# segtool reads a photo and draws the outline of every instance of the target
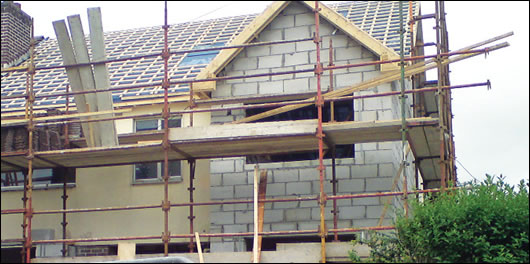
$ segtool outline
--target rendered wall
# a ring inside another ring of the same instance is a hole
[[[136,205],[160,204],[164,198],[164,183],[146,184],[133,184],[133,165],[77,169],[75,188],[68,188],[67,208],[93,208]],[[97,238],[121,236],[136,236],[161,235],[164,229],[163,213],[161,208],[153,209],[68,214],[67,238]],[[34,210],[62,209],[62,186],[57,189],[33,190],[33,206]],[[194,196],[196,202],[210,201],[208,189],[209,185],[209,160],[197,160],[194,184],[196,188]],[[181,169],[183,181],[169,184],[169,200],[173,203],[189,202],[189,167],[187,161],[182,161]],[[189,233],[189,222],[187,218],[189,211],[189,207],[172,207],[170,211],[169,229],[172,234]],[[22,238],[22,215],[1,215],[1,239]],[[35,215],[32,222],[32,229],[53,229],[57,240],[62,238],[62,214],[54,215]],[[2,191],[1,208],[6,209],[22,208],[23,191]],[[193,208],[196,216],[194,229],[198,232],[209,232],[209,209],[204,206]],[[117,133],[131,133],[133,129],[133,119],[116,120]],[[206,113],[194,114],[194,126],[202,126],[210,124],[210,114]],[[127,115],[159,112],[162,106],[148,106],[135,109]],[[187,104],[173,104],[169,107],[173,110],[184,109]],[[141,243],[162,243],[161,240],[140,240],[132,242]],[[189,115],[184,115],[181,123],[186,127],[189,123]],[[90,243],[91,245],[102,244],[117,244],[117,240],[100,243]],[[186,239],[172,239],[171,242],[190,241]]]
[[[389,142],[357,144],[355,148],[355,158],[336,159],[336,168],[338,183],[338,194],[344,194],[389,191],[401,159],[401,142]],[[315,58],[315,44],[311,41],[286,44],[245,48],[219,75],[231,76],[314,68]],[[268,169],[267,197],[292,197],[319,194],[318,160],[289,162],[261,163],[260,169]],[[304,73],[217,82],[217,90],[211,94],[215,98],[259,95],[271,95],[316,92],[316,77],[311,73]],[[253,198],[253,176],[254,164],[246,164],[245,156],[240,158],[211,159],[211,199],[216,200]],[[302,202],[267,203],[265,207],[264,231],[300,230],[317,229],[320,221],[320,210],[316,201],[300,201]],[[289,6],[278,15],[258,36],[256,41],[290,40],[311,37],[314,30],[314,15],[311,10],[293,1]],[[325,20],[320,19],[320,32],[322,40],[321,60],[324,66],[329,64],[329,38],[333,39],[334,61],[336,65],[378,60],[376,56],[339,30],[335,32],[335,28]],[[365,198],[353,200],[338,200],[338,228],[376,226],[386,198]],[[211,232],[253,232],[253,205],[247,204],[211,206]],[[397,96],[357,100],[354,102],[355,120],[365,121],[372,120],[392,120],[401,118],[401,112]],[[334,71],[335,89],[344,88],[381,75],[378,66],[366,66]],[[218,238],[211,240],[211,252],[246,250],[243,238]],[[212,123],[224,123],[243,118],[245,114],[243,110],[212,112]],[[399,85],[395,82],[355,94],[367,94],[400,90]],[[331,159],[325,159],[324,163],[326,167],[324,189],[327,194],[332,194],[331,177]],[[328,201],[325,211],[327,228],[333,228],[332,201]],[[328,90],[330,73],[326,71],[321,80],[323,92]],[[414,184],[413,169],[409,168],[409,190]],[[392,213],[390,209],[383,224],[391,224]],[[401,201],[394,199],[394,203],[399,206]],[[407,106],[411,105],[410,97]]]

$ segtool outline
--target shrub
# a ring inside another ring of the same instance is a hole
[[[528,183],[521,181],[518,191],[505,183],[501,174],[496,180],[487,174],[487,179],[480,184],[474,182],[468,184],[470,188],[465,188],[443,192],[428,196],[424,202],[411,202],[412,214],[408,219],[399,215],[396,219],[396,226],[397,236],[388,236],[381,234],[374,235],[368,245],[372,247],[372,251],[370,261],[381,262],[454,262],[458,263],[477,262],[529,262],[529,206]]]

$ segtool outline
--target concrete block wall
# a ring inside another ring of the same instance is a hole
[[[355,148],[355,158],[336,159],[336,176],[338,180],[338,194],[345,194],[390,191],[393,179],[399,167],[401,158],[401,142],[359,143]],[[312,69],[315,61],[315,45],[311,41],[280,45],[246,48],[219,74],[226,76],[304,69]],[[295,197],[319,194],[318,160],[265,163],[259,164],[260,169],[268,169],[267,197]],[[316,90],[316,79],[313,72],[217,82],[217,89],[211,95],[215,98],[261,95],[304,93]],[[211,159],[211,200],[247,199],[253,197],[253,177],[255,164],[247,164],[246,157]],[[316,201],[266,203],[263,231],[300,230],[319,228],[320,220],[319,207]],[[310,37],[314,29],[314,16],[310,10],[298,3],[293,2],[257,36],[257,41],[287,40]],[[351,39],[322,19],[321,24],[321,32],[323,36],[322,63],[327,66],[329,59],[329,38],[333,39],[335,65],[377,60],[375,56],[355,40]],[[386,197],[338,200],[338,228],[373,226],[377,225]],[[253,204],[248,204],[210,206],[211,225],[210,230],[214,232],[253,232]],[[401,113],[398,98],[383,98],[354,100],[355,120],[363,121],[400,119]],[[334,82],[337,89],[347,87],[376,77],[381,74],[377,66],[364,67],[338,70],[334,71]],[[227,251],[246,251],[244,239],[240,237],[233,238],[214,238],[210,240],[212,252]],[[246,113],[242,110],[212,112],[211,124],[222,124],[243,118]],[[356,93],[361,94],[394,91],[399,89],[399,84],[395,82],[381,85],[373,89]],[[331,176],[331,159],[325,159],[324,163],[326,167],[324,187],[326,194],[332,194]],[[333,227],[332,201],[327,202],[325,212],[326,225],[329,229]],[[329,72],[322,79],[322,90],[327,90],[329,86]],[[393,213],[389,210],[383,224],[390,226]],[[391,202],[399,207],[401,201],[398,197]]]

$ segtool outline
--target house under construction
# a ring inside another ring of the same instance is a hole
[[[166,22],[172,11],[164,8],[164,26],[104,33],[99,8],[88,8],[89,30],[83,31],[79,14],[53,22],[56,38],[33,37],[31,17],[23,12],[20,5],[6,0],[2,2],[1,163],[2,181],[1,218],[2,261],[43,262],[79,262],[125,260],[155,257],[184,257],[197,262],[347,262],[352,240],[370,230],[391,230],[396,211],[408,214],[408,201],[426,193],[442,191],[457,180],[452,129],[451,89],[489,85],[490,82],[450,85],[448,64],[509,46],[505,43],[486,46],[511,34],[507,34],[454,50],[449,49],[443,2],[436,1],[434,14],[421,14],[419,2],[356,1],[325,4],[313,1],[271,3],[263,13],[170,25]],[[435,20],[436,42],[424,42],[422,20]],[[437,80],[426,80],[426,70],[437,69]],[[436,54],[425,54],[424,47],[434,45]]]

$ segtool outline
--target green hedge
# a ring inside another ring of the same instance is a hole
[[[392,236],[374,233],[371,240],[366,242],[373,248],[369,261],[380,262],[453,262],[457,263],[484,262],[529,262],[529,206],[528,183],[521,181],[519,188],[515,189],[504,182],[502,175],[495,180],[487,174],[487,179],[480,183],[469,183],[467,188],[435,194],[427,198],[423,203],[411,201],[412,214],[409,218],[397,217],[396,222],[397,235]],[[357,261],[355,252],[351,252],[352,261]]]

